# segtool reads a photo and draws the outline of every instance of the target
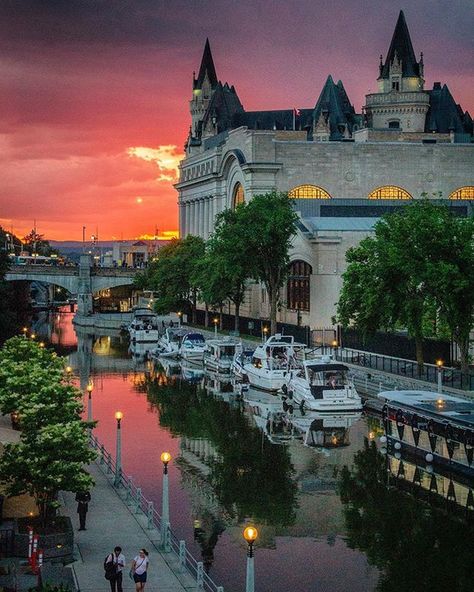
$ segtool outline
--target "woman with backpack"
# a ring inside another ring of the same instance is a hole
[[[111,592],[122,592],[122,571],[125,565],[125,559],[120,546],[116,546],[113,553],[110,553],[106,558],[104,562],[105,578],[110,581],[111,588]]]
[[[139,553],[132,562],[131,574],[136,585],[136,592],[144,592],[145,584],[147,580],[147,572],[149,564],[148,553],[147,549],[140,549]]]

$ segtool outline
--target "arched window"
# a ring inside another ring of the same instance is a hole
[[[322,188],[314,185],[305,184],[295,187],[288,192],[288,197],[294,199],[330,199],[331,195],[326,191]]]
[[[312,266],[301,260],[297,260],[290,263],[289,272],[287,283],[287,308],[303,311],[310,311],[310,276],[312,272]]]
[[[405,190],[399,187],[390,185],[388,186],[383,186],[376,189],[369,194],[368,199],[384,199],[405,200],[409,200],[413,197]]]
[[[449,199],[454,200],[474,200],[474,186],[465,186],[460,188],[459,188],[450,194]]]
[[[245,203],[245,197],[244,190],[241,184],[242,183],[237,183],[234,187],[233,193],[232,204],[232,205],[234,209],[239,205]]]

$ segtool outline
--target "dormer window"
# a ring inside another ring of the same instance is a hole
[[[399,91],[400,89],[400,83],[398,78],[394,78],[393,80],[392,78],[392,90],[395,91]]]

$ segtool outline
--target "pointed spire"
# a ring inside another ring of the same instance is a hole
[[[416,76],[420,76],[419,65],[416,59],[407,25],[403,11],[400,11],[399,15],[388,52],[387,57],[380,74],[380,78],[389,78],[390,67],[396,56],[402,65],[402,76],[407,77]]]
[[[207,37],[206,40],[198,76],[197,80],[195,80],[194,88],[201,88],[203,82],[207,74],[210,83],[212,88],[216,86],[218,81],[210,47],[209,39]]]

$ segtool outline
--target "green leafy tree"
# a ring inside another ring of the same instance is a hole
[[[277,322],[277,309],[281,290],[287,278],[289,262],[289,251],[292,239],[296,232],[297,215],[292,207],[292,203],[287,194],[274,192],[255,196],[247,203],[236,210],[237,226],[236,230],[240,236],[239,240],[244,242],[250,254],[249,264],[249,273],[254,279],[263,283],[268,294],[270,310],[271,332],[276,334]]]
[[[219,260],[217,259],[207,249],[202,258],[196,262],[191,280],[192,285],[196,286],[200,298],[205,304],[205,326],[208,327],[208,317],[209,307],[222,311],[223,306],[228,295],[228,291],[226,277]]]
[[[356,247],[349,250],[346,255],[348,266],[343,276],[343,286],[337,307],[337,319],[343,326],[354,325],[367,334],[381,328],[405,327],[415,340],[418,365],[421,369],[423,362],[423,339],[426,335],[426,318],[435,311],[435,315],[444,310],[450,310],[450,319],[445,315],[447,325],[456,318],[459,333],[465,341],[472,324],[473,296],[468,294],[472,281],[467,276],[473,264],[463,273],[469,259],[472,255],[472,223],[453,217],[447,208],[420,201],[409,205],[396,213],[385,216],[375,225],[374,235],[365,239]],[[457,287],[453,295],[448,295],[450,276],[456,269]],[[471,246],[462,248],[461,241],[468,238],[470,227],[471,239],[466,242]],[[450,251],[449,246],[454,240],[458,248]],[[464,231],[460,240],[456,239],[462,227]],[[463,315],[470,307],[470,315]],[[465,320],[461,329],[461,317]]]
[[[170,242],[170,244],[160,249],[155,260],[150,266],[146,273],[140,275],[136,282],[137,287],[153,290],[157,292],[158,296],[155,302],[155,310],[160,313],[183,310],[191,314],[193,323],[196,319],[195,315],[198,289],[194,281],[196,266],[205,253],[205,243],[203,239],[189,234],[185,239],[177,239]]]
[[[208,254],[213,266],[212,272],[220,279],[219,285],[220,289],[235,306],[235,313],[234,330],[239,331],[240,307],[244,301],[246,289],[246,284],[250,276],[250,263],[252,256],[248,243],[242,239],[241,231],[244,205],[240,205],[234,210],[229,209],[219,213],[216,219],[214,234],[208,242]]]
[[[50,245],[49,241],[44,238],[44,235],[37,233],[33,228],[23,239],[23,249],[31,255],[35,253],[42,256],[50,256],[53,254],[59,254],[59,252]]]

